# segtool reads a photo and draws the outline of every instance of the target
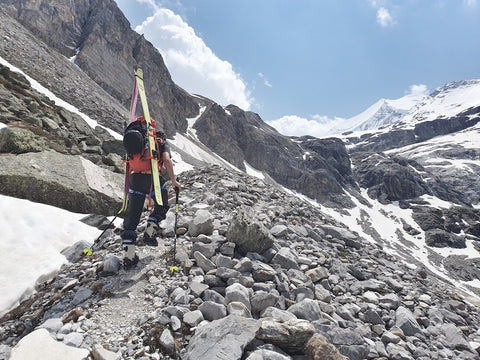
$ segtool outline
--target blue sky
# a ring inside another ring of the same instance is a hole
[[[256,113],[286,135],[318,135],[323,123],[349,118],[359,114],[381,98],[396,99],[414,91],[428,93],[451,81],[480,78],[480,0],[206,0],[115,0],[130,22],[133,29],[142,34],[159,49],[175,82],[189,92],[204,95],[223,105],[233,104]]]

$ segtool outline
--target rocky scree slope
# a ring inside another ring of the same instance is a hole
[[[55,278],[38,284],[36,293],[22,300],[20,305],[2,317],[0,323],[0,356],[16,360],[38,339],[56,339],[49,346],[54,348],[67,345],[81,351],[69,359],[261,359],[478,359],[480,355],[480,308],[465,301],[452,284],[438,278],[419,264],[415,267],[399,261],[376,245],[366,242],[324,215],[315,207],[255,178],[216,167],[183,173],[180,180],[183,184],[178,221],[177,262],[180,266],[179,272],[171,274],[174,213],[170,211],[162,226],[163,237],[158,248],[138,247],[141,262],[129,271],[121,269],[122,250],[117,228],[108,230],[93,246],[92,256],[83,256],[84,243],[75,244],[64,252],[70,261],[61,268]],[[84,219],[98,225],[102,219]],[[140,230],[146,225],[143,216]]]

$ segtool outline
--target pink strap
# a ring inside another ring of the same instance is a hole
[[[135,117],[137,101],[138,97],[138,89],[137,78],[135,75],[134,90],[132,100],[130,116],[130,123],[134,121]]]

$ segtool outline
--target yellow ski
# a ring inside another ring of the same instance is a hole
[[[163,205],[159,175],[158,166],[158,158],[159,154],[156,148],[155,135],[149,112],[143,81],[143,69],[137,69],[136,74],[138,89],[139,94],[144,116],[147,126],[148,137],[149,145],[149,154],[151,159],[152,177],[154,193],[157,204]]]

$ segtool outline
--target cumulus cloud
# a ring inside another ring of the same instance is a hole
[[[229,62],[218,58],[213,52],[186,22],[171,10],[159,7],[153,0],[137,0],[151,5],[154,10],[154,14],[146,19],[141,25],[137,26],[135,30],[146,37],[161,53],[175,83],[191,93],[196,93],[208,97],[222,105],[234,104],[245,110],[249,110],[253,100],[240,74],[236,73]]]
[[[422,84],[417,84],[419,85],[412,85],[410,86],[408,94],[411,95],[428,95],[429,91],[426,85]]]
[[[343,119],[335,118],[337,119],[332,119],[325,116],[317,115],[312,116],[312,119],[308,119],[293,115],[287,115],[276,120],[268,121],[268,124],[276,129],[281,134],[289,136],[297,136],[310,135],[316,137],[323,137],[327,135],[334,122]]]
[[[391,26],[395,24],[395,21],[392,16],[389,10],[383,7],[380,7],[377,11],[377,21],[382,27],[386,27]]]

